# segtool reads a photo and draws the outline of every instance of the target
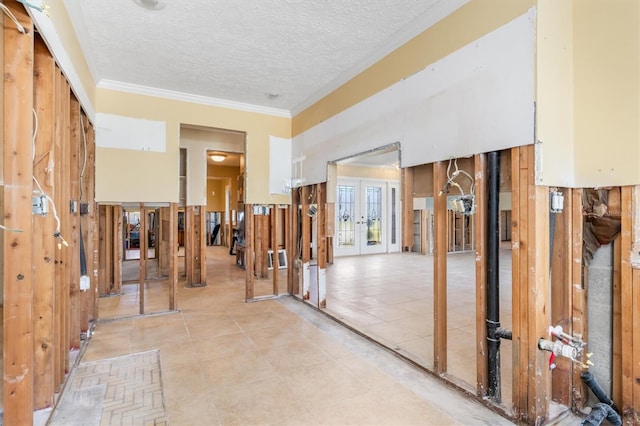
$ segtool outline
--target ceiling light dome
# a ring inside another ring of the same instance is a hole
[[[226,156],[225,154],[215,153],[217,154],[211,154],[210,157],[212,161],[217,162],[222,162],[225,160]]]
[[[149,10],[160,10],[165,8],[167,4],[159,0],[134,0],[132,1],[141,7],[142,7]]]

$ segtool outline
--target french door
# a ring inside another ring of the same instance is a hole
[[[400,250],[400,218],[399,187],[396,182],[382,182],[376,181],[339,179],[338,184],[338,193],[336,199],[336,231],[334,252],[336,256],[382,253]]]

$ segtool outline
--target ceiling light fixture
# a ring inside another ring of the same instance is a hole
[[[160,10],[165,8],[166,4],[165,3],[160,1],[161,0],[133,0],[134,3],[143,8],[150,10]]]
[[[225,160],[226,159],[226,155],[224,154],[213,154],[211,155],[210,156],[211,160],[215,162],[221,162]]]
[[[280,97],[280,93],[275,91],[272,91],[265,94],[265,95],[268,99],[273,100],[279,97]]]

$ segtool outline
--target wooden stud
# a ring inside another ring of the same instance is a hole
[[[118,294],[122,293],[122,270],[124,254],[124,245],[123,236],[124,232],[123,207],[120,205],[113,205],[113,217],[112,215],[113,222],[112,230],[113,246],[113,266],[112,264],[113,272],[113,292]],[[141,230],[140,235],[141,240],[143,234]]]
[[[403,205],[402,214],[402,251],[410,251],[413,244],[413,208],[414,186],[414,169],[405,167],[406,168],[402,168],[402,207]]]
[[[583,208],[582,204],[583,190],[574,188],[571,192],[570,211],[572,216],[571,221],[571,232],[572,236],[571,247],[571,273],[572,295],[571,307],[572,329],[573,333],[582,335],[584,341],[588,341],[587,314],[587,293],[583,279],[583,266],[582,262],[583,250]],[[580,378],[582,367],[574,363],[573,368],[571,406],[576,410],[581,410],[586,404],[588,397],[588,390]],[[569,211],[566,207],[564,211]]]
[[[327,226],[326,228],[327,214],[326,204],[327,196],[327,190],[326,183],[321,183],[317,185],[317,204],[318,206],[316,215],[317,229],[317,265],[318,275],[317,279],[319,296],[318,297],[318,308],[326,308],[326,279],[327,253]]]
[[[446,165],[442,162],[436,162],[433,166],[434,198],[434,226],[435,230],[434,249],[434,340],[434,370],[438,375],[447,372],[447,256],[447,201],[446,196],[435,195],[436,189],[444,187],[446,182]]]
[[[289,293],[293,295],[299,296],[300,291],[299,286],[299,270],[296,266],[299,254],[299,249],[300,233],[299,229],[300,199],[300,190],[296,188],[292,192],[292,204],[290,210],[290,227],[291,231],[290,240],[290,250],[288,250],[289,280],[288,285]]]
[[[71,196],[70,189],[70,168],[71,156],[69,143],[70,137],[70,98],[71,94],[70,87],[64,76],[60,70],[58,77],[61,82],[61,114],[60,118],[61,132],[61,150],[60,162],[56,165],[56,169],[61,169],[60,180],[56,185],[61,193],[61,202],[57,205],[61,223],[61,232],[63,237],[68,240],[71,238],[71,219],[69,209]],[[63,358],[63,372],[65,376],[69,371],[70,365],[69,357],[71,325],[70,292],[71,273],[70,260],[75,247],[69,246],[63,246],[61,251],[62,287],[62,313],[64,318],[61,342],[61,347]]]
[[[255,236],[254,229],[254,223],[253,204],[246,204],[245,207],[245,301],[251,301],[254,297],[254,262],[255,264],[254,243]]]
[[[54,402],[55,387],[53,374],[55,342],[54,325],[54,256],[55,244],[53,233],[56,225],[52,214],[33,216],[33,249],[32,253],[33,273],[34,365],[34,409],[40,409],[52,406]],[[42,39],[38,37],[34,47],[34,107],[39,119],[39,129],[35,143],[35,159],[33,167],[33,174],[47,194],[51,193],[52,187],[47,184],[47,162],[52,150],[54,135],[54,93],[55,63]]]
[[[187,206],[185,213],[184,239],[185,253],[185,259],[186,265],[185,265],[187,281],[187,286],[192,286],[195,282],[195,264],[194,260],[196,255],[194,250],[195,234],[195,223],[194,206]]]
[[[145,291],[147,250],[148,243],[147,220],[147,212],[145,209],[144,203],[140,203],[139,208],[140,213],[139,232],[139,247],[140,251],[139,262],[139,314],[142,315],[145,313]]]
[[[69,150],[69,194],[70,204],[68,217],[70,229],[69,240],[69,262],[68,266],[70,270],[69,297],[70,339],[69,343],[70,349],[76,350],[80,348],[81,327],[80,322],[80,253],[79,249],[80,227],[79,215],[80,183],[80,153],[81,137],[80,116],[81,112],[80,103],[74,95],[70,93],[70,106],[69,121],[70,125]]]
[[[640,382],[639,384],[640,373],[640,313],[637,307],[633,312],[632,325],[632,348],[631,352],[633,369],[631,374],[634,378],[633,387],[633,396],[632,409],[628,416],[633,419],[634,424],[640,424]],[[632,296],[633,300],[638,301],[640,300],[640,269],[633,268],[632,273]]]
[[[278,252],[279,247],[278,242],[278,234],[279,230],[278,223],[278,216],[280,211],[277,205],[273,205],[270,210],[270,216],[271,240],[270,245],[272,253],[272,269],[273,273],[272,282],[273,285],[272,290],[274,296],[277,296],[278,294],[279,257]]]
[[[567,333],[572,334],[573,330],[572,323],[572,264],[568,260],[572,254],[572,199],[570,190],[565,189],[561,191],[564,196],[564,208],[562,212],[553,213],[555,225],[553,231],[551,249],[552,247],[551,260],[551,325],[561,325]],[[556,366],[551,377],[552,381],[552,400],[568,407],[571,403],[572,364],[569,359],[562,357],[557,357]]]
[[[265,278],[267,267],[266,258],[267,252],[266,241],[268,241],[268,233],[264,225],[264,215],[254,216],[255,232],[255,275],[260,278]]]
[[[633,337],[634,309],[633,302],[634,290],[633,273],[630,256],[632,248],[633,237],[632,233],[633,225],[632,215],[633,207],[633,187],[625,186],[621,188],[621,232],[620,236],[621,268],[620,272],[621,300],[621,345],[623,349],[621,359],[621,370],[622,406],[618,408],[622,410],[623,419],[624,423],[633,423],[634,419],[632,414],[634,410],[634,355],[635,351]]]
[[[549,263],[549,188],[535,185],[535,174],[533,145],[525,147],[528,151],[528,178],[529,182],[528,195],[529,244],[527,254],[529,258],[528,283],[527,287],[529,296],[528,333],[529,366],[528,381],[529,393],[528,397],[529,419],[537,424],[546,420],[548,415],[549,401],[548,396],[551,390],[550,371],[548,367],[548,354],[538,350],[538,338],[547,337],[551,318],[550,314]]]
[[[476,288],[476,388],[478,396],[483,397],[487,396],[489,383],[488,374],[487,331],[487,325],[486,321],[487,315],[487,297],[486,293],[487,269],[486,265],[487,253],[487,217],[486,213],[487,205],[487,163],[485,154],[476,154],[474,158],[475,177],[474,181],[475,193],[475,211],[474,218],[475,222]]]
[[[527,342],[528,338],[527,329],[527,290],[521,291],[522,285],[526,284],[526,275],[528,267],[526,252],[528,234],[527,229],[526,205],[527,201],[527,192],[521,192],[528,187],[528,176],[526,172],[527,157],[526,152],[522,147],[511,148],[512,206],[512,337],[512,349],[513,383],[512,388],[514,412],[516,418],[521,421],[525,421],[527,417],[527,410],[528,390],[527,386],[528,358]],[[520,167],[521,159],[524,167],[524,172]]]
[[[169,266],[169,310],[178,310],[177,301],[178,273],[178,256],[177,233],[177,219],[178,215],[177,208],[177,203],[171,202],[169,209],[169,245],[170,249]]]
[[[198,284],[201,286],[205,286],[207,282],[206,275],[207,268],[206,267],[206,213],[206,206],[199,206],[197,210],[199,214],[198,221],[198,227],[196,231],[196,234],[198,246]]]
[[[3,172],[4,176],[3,197],[3,225],[10,229],[19,229],[23,232],[3,231],[3,250],[4,262],[3,281],[4,285],[3,334],[3,411],[3,424],[14,425],[33,424],[34,395],[32,298],[33,282],[31,261],[32,251],[32,148],[30,143],[33,131],[33,26],[23,6],[15,1],[4,1],[4,5],[11,11],[26,30],[28,34],[21,34],[13,23],[5,18],[3,32],[4,42],[3,133]]]
[[[336,219],[335,208],[335,203],[326,202],[326,238],[327,240],[326,245],[326,249],[327,253],[326,258],[327,263],[332,264],[334,263],[333,238],[335,234],[335,223]]]
[[[619,408],[622,402],[622,388],[621,384],[622,370],[622,351],[623,353],[621,334],[621,316],[622,312],[621,299],[621,260],[622,256],[621,249],[621,239],[619,235],[612,241],[614,258],[613,263],[613,334],[612,385],[612,391],[611,398]]]

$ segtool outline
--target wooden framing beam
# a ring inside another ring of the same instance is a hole
[[[434,248],[434,340],[434,370],[438,375],[447,372],[447,248],[447,199],[445,195],[436,195],[436,189],[445,187],[446,180],[446,165],[442,162],[435,162],[433,166],[434,198],[434,227],[435,231]]]
[[[299,252],[300,228],[299,218],[300,210],[300,192],[297,188],[292,191],[292,204],[289,211],[291,235],[290,236],[290,241],[291,249],[287,251],[289,256],[288,263],[289,267],[288,284],[289,293],[293,295],[299,296],[300,291],[299,286],[299,276],[300,272],[296,264],[298,259]]]
[[[475,154],[474,162],[475,212],[474,216],[475,224],[475,229],[476,289],[476,387],[478,396],[483,397],[487,396],[489,383],[488,374],[487,329],[487,290],[486,286],[487,276],[487,213],[487,162],[485,154]]]
[[[630,424],[635,422],[634,415],[634,404],[635,370],[634,363],[637,359],[633,354],[638,350],[634,346],[634,308],[633,304],[634,286],[637,281],[632,268],[630,255],[632,250],[633,232],[633,187],[625,186],[621,188],[621,233],[620,237],[621,267],[620,285],[621,289],[621,316],[620,320],[621,326],[620,335],[622,348],[621,369],[622,406],[618,408],[622,410],[623,421]]]
[[[195,245],[195,217],[194,206],[186,206],[185,215],[184,238],[186,270],[187,286],[192,286],[195,282],[195,258],[196,254]]]
[[[572,258],[572,248],[573,238],[572,219],[573,215],[571,189],[560,189],[564,197],[564,208],[562,212],[553,213],[554,226],[551,227],[552,234],[551,249],[551,325],[561,325],[567,333],[572,334],[573,330],[572,285],[573,264],[567,260]],[[567,406],[571,406],[572,389],[572,363],[569,359],[562,357],[556,357],[556,367],[551,375],[552,385],[552,400]]]
[[[572,237],[571,244],[571,288],[572,332],[578,334],[582,335],[584,341],[588,342],[587,311],[587,293],[583,279],[583,201],[582,203],[583,191],[580,189],[572,189],[570,192],[570,205],[564,209],[571,214],[571,233]],[[572,376],[572,394],[571,405],[574,410],[581,410],[585,405],[588,398],[588,390],[580,378],[582,367],[574,363]]]
[[[177,233],[177,220],[178,214],[177,207],[177,203],[170,203],[169,212],[169,244],[170,248],[169,267],[169,310],[178,310],[177,301],[178,273],[178,256]]]
[[[55,244],[53,233],[56,225],[52,214],[33,216],[33,244],[32,259],[34,276],[33,285],[34,353],[34,409],[40,409],[52,406],[54,402],[55,389],[54,376],[54,353],[56,344],[54,322],[54,266]],[[52,192],[51,182],[47,179],[47,160],[52,154],[52,145],[54,141],[54,114],[55,62],[41,38],[37,37],[34,48],[34,107],[39,120],[39,129],[35,142],[35,159],[32,173],[47,194]]]
[[[145,313],[145,293],[146,271],[148,238],[147,225],[147,214],[144,203],[140,203],[139,208],[140,213],[139,232],[139,247],[140,251],[139,262],[139,314],[142,315]]]
[[[61,190],[62,195],[61,203],[57,205],[61,223],[61,232],[65,239],[70,239],[72,234],[71,225],[71,215],[69,209],[71,194],[70,187],[71,173],[70,171],[71,155],[69,143],[70,139],[70,104],[71,94],[70,87],[63,73],[60,71],[58,77],[61,81],[62,90],[60,96],[62,103],[61,117],[62,135],[61,145],[62,149],[61,161],[56,168],[62,170],[60,182],[56,184]],[[62,336],[63,366],[65,376],[69,371],[69,350],[71,347],[71,313],[70,300],[71,268],[70,268],[74,247],[70,245],[69,247],[63,247],[61,251],[61,257],[62,261],[61,265],[63,278],[62,312],[64,316],[64,327]]]
[[[245,301],[250,301],[254,299],[254,266],[255,262],[254,245],[255,234],[254,229],[254,223],[253,204],[245,204],[245,281]]]
[[[317,279],[318,287],[318,308],[326,308],[326,277],[327,255],[327,187],[326,183],[319,183],[317,186],[317,207],[316,217],[317,227],[317,267],[318,275]]]
[[[406,252],[411,251],[413,243],[413,208],[414,186],[414,169],[406,166],[402,171],[401,179],[402,185],[402,251]]]
[[[113,212],[112,218],[113,222],[112,228],[113,248],[112,266],[113,272],[113,292],[117,294],[122,293],[122,270],[124,254],[124,246],[123,235],[124,231],[123,208],[121,205],[116,205],[112,206]],[[141,230],[140,234],[142,239],[143,234]]]
[[[70,92],[70,101],[69,122],[70,126],[69,151],[70,164],[68,168],[69,172],[69,222],[70,227],[69,242],[69,258],[68,268],[70,269],[69,296],[70,338],[69,344],[70,349],[76,350],[80,348],[80,336],[81,332],[80,317],[81,304],[80,293],[80,253],[79,249],[80,227],[79,207],[80,191],[80,157],[81,133],[80,118],[81,110],[79,101]]]
[[[66,297],[65,288],[63,284],[65,279],[64,274],[62,251],[58,249],[54,251],[55,267],[54,266],[55,283],[55,314],[54,323],[56,343],[56,352],[54,355],[54,383],[58,392],[64,380],[65,374],[64,354],[66,350],[64,342],[64,318],[65,314],[64,305],[64,300]],[[63,201],[63,197],[61,188],[62,176],[61,166],[54,167],[62,163],[62,152],[63,148],[62,143],[64,137],[62,128],[63,112],[62,96],[63,91],[60,71],[57,66],[54,77],[55,93],[54,103],[55,110],[53,156],[52,160],[54,165],[53,170],[50,169],[48,178],[52,187],[52,197],[56,206],[60,206]],[[56,245],[61,247],[61,241],[56,238]]]
[[[19,232],[3,232],[3,247],[4,264],[3,279],[4,287],[3,330],[3,411],[3,422],[9,425],[25,425],[33,423],[34,398],[34,346],[32,313],[33,275],[31,262],[32,256],[32,195],[33,191],[32,172],[32,149],[31,142],[33,131],[33,65],[34,51],[33,26],[23,6],[17,2],[8,0],[3,3],[14,15],[26,30],[27,34],[20,33],[14,24],[6,19],[3,31],[4,44],[3,129],[3,173],[4,177],[3,196],[3,224],[6,228],[22,230]]]
[[[274,296],[278,295],[279,270],[278,237],[279,228],[278,225],[278,217],[280,214],[280,210],[277,205],[273,205],[270,211],[270,227],[271,231],[270,240],[270,244],[272,252],[272,269],[273,273],[272,282],[272,292]]]

